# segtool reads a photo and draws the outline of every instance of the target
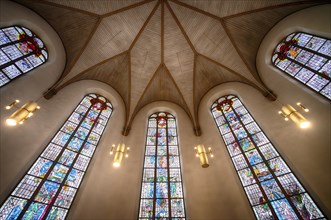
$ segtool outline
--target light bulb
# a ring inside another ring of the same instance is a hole
[[[34,113],[30,112],[27,117],[28,117],[28,118],[33,116],[33,114]]]
[[[208,150],[211,150],[211,147],[208,147]]]
[[[17,99],[17,100],[14,101],[17,103],[19,103],[21,101]]]
[[[196,157],[199,157],[198,153],[197,155],[196,153]]]
[[[10,118],[6,120],[7,125],[12,126],[16,126],[17,125],[17,121],[13,119],[10,119]]]
[[[8,106],[8,105],[4,108],[8,110],[11,109],[11,106]]]
[[[113,155],[113,151],[109,151],[111,152],[108,154]]]
[[[38,106],[37,105],[36,109],[40,109],[42,107]]]
[[[20,121],[19,123],[20,125],[23,124],[24,121]]]
[[[127,158],[130,156],[127,154],[124,156]]]
[[[309,121],[305,121],[301,123],[300,124],[300,128],[304,129],[310,127],[310,122]]]
[[[214,156],[212,153],[211,155],[212,159]]]
[[[285,121],[289,121],[289,120],[286,116],[284,119]]]
[[[309,109],[305,108],[307,109],[304,109],[305,112],[309,112]]]
[[[120,163],[118,162],[114,162],[113,165],[115,167],[120,167]]]

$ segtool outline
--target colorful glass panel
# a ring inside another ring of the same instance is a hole
[[[36,35],[26,28],[17,26],[13,26],[11,27],[1,28],[0,31],[0,87],[10,82],[10,81],[27,72],[46,62],[48,55],[47,49],[42,41]]]
[[[322,38],[308,34],[299,32],[300,33],[293,33],[289,35],[281,42],[277,46],[272,56],[272,61],[275,66],[307,86],[331,100],[331,64],[331,40]]]
[[[2,205],[0,209],[0,219],[55,219],[59,220],[64,219],[73,201],[75,195],[86,171],[102,133],[96,134],[98,119],[102,117],[104,127],[111,115],[112,109],[111,104],[102,97],[94,94],[88,94],[81,102],[45,149],[13,191],[6,201]],[[104,111],[108,111],[105,116],[101,116]]]
[[[228,151],[257,219],[261,220],[284,219],[325,219],[321,211],[292,172],[286,163],[279,154],[267,137],[241,102],[236,96],[230,95],[219,98],[213,103],[211,111]],[[219,120],[222,116],[225,120]],[[230,129],[224,130],[226,126]]]
[[[177,135],[176,122],[174,117],[167,113],[160,112],[151,115],[149,118],[147,133],[144,166],[139,213],[139,219],[185,219],[184,197],[181,174],[179,150]]]

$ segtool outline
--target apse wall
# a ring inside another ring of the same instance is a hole
[[[331,18],[330,20],[331,4],[305,9],[288,16],[273,27],[264,38],[260,46],[257,56],[256,66],[261,77],[268,87],[277,94],[279,102],[275,102],[269,109],[270,104],[266,101],[260,103],[253,99],[248,97],[243,100],[253,115],[261,125],[262,127],[274,142],[276,146],[286,158],[286,160],[307,189],[314,197],[323,210],[327,212],[330,218],[331,212],[331,190],[330,186],[331,178],[331,142],[330,138],[331,130],[331,108],[330,101],[310,89],[289,76],[277,68],[272,64],[271,57],[276,45],[285,37],[289,34],[297,31],[304,32],[326,38],[331,39]],[[293,122],[286,122],[276,114],[279,111],[282,104],[290,104],[295,107],[297,102],[301,102],[311,110],[303,115],[313,124],[310,128],[306,130],[299,129]]]
[[[44,64],[29,72],[20,76],[0,89],[1,95],[0,103],[1,107],[16,99],[27,102],[30,99],[35,100],[43,95],[42,94],[58,80],[64,69],[66,60],[66,56],[64,47],[60,38],[53,28],[41,17],[31,10],[16,3],[5,0],[0,0],[0,27],[2,28],[16,25],[25,27],[29,29],[39,36],[44,43],[48,51],[48,59]],[[5,116],[6,112],[2,112],[1,116]]]

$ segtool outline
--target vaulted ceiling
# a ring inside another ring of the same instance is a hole
[[[271,94],[261,80],[256,69],[255,61],[258,48],[265,34],[281,19],[294,12],[304,8],[327,2],[323,0],[307,1],[291,0],[136,0],[17,0],[15,1],[33,10],[44,18],[57,32],[62,40],[66,51],[67,59],[65,70],[61,77],[50,90],[52,94],[74,82],[87,79],[101,81],[113,87],[122,97],[126,108],[126,124],[123,131],[128,131],[134,117],[141,108],[154,101],[169,101],[180,105],[187,113],[191,119],[195,132],[199,135],[198,108],[199,104],[204,95],[212,88],[220,84],[228,82],[240,82],[253,86],[267,96]]]

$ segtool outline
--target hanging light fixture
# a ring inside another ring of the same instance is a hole
[[[125,145],[124,143],[119,143],[115,152],[113,163],[113,166],[116,167],[120,167],[123,157],[128,158],[129,156],[129,152],[130,148],[129,147],[125,147]],[[113,144],[111,148],[110,155],[113,155],[114,153],[115,148],[115,144]]]
[[[203,168],[205,168],[209,167],[209,166],[208,156],[209,154],[212,159],[214,156],[212,152],[211,146],[210,148],[209,146],[208,150],[207,152],[203,144],[201,144],[196,147],[194,147],[196,153],[196,157],[199,157],[200,163]]]
[[[9,110],[14,107],[18,109],[8,118],[6,120],[7,125],[11,126],[15,126],[18,124],[23,124],[23,122],[32,116],[37,109],[41,109],[40,108],[37,103],[33,101],[29,101],[26,103],[21,107],[17,107],[16,105],[21,101],[18,100],[16,100],[14,101],[5,107],[6,110]]]
[[[293,107],[291,105],[287,104],[288,105],[284,105],[278,113],[283,117],[285,121],[289,121],[289,119],[290,119],[297,124],[300,128],[304,129],[309,127],[310,126],[310,122],[300,113]],[[296,104],[305,112],[309,112],[309,109],[307,108],[299,102]]]

